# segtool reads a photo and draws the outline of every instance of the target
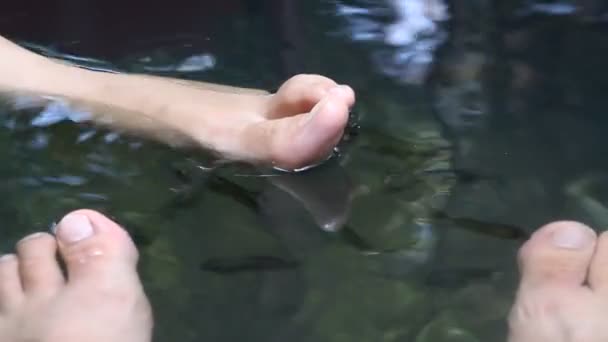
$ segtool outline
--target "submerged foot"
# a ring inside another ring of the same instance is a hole
[[[355,97],[354,91],[349,86],[339,85],[326,77],[314,75],[298,75],[285,82],[277,92],[271,96],[263,111],[261,119],[247,126],[243,132],[241,144],[244,154],[248,154],[258,161],[289,170],[307,167],[320,162],[329,157],[334,148],[341,138],[348,120],[350,108],[354,105]]]
[[[57,239],[46,233],[35,234],[25,238],[16,245],[17,253],[3,256],[0,260],[0,341],[13,342],[37,341],[42,342],[108,342],[147,342],[151,341],[152,321],[151,310],[136,272],[137,250],[126,232],[111,221],[98,213],[86,210],[82,210],[67,215],[57,226]],[[63,275],[55,256],[57,251],[65,262],[67,270],[67,278]]]
[[[520,251],[521,282],[516,301],[510,314],[510,342],[597,342],[608,341],[608,233],[603,233],[598,238],[592,229],[574,222],[559,222],[545,226],[535,233]]]

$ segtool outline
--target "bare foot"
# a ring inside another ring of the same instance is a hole
[[[42,342],[147,342],[151,341],[152,319],[150,306],[144,294],[136,272],[137,250],[125,231],[108,219],[96,212],[82,210],[67,215],[57,227],[57,240],[47,233],[35,234],[25,238],[17,244],[17,255],[6,255],[0,258],[0,341],[13,342],[37,341]],[[55,256],[58,249],[67,267],[67,279],[63,276]]]
[[[176,146],[193,143],[212,150],[229,159],[243,160],[293,170],[317,164],[328,157],[340,139],[348,120],[349,112],[355,101],[354,91],[349,86],[340,86],[326,77],[315,75],[298,75],[285,82],[276,93],[268,96],[255,91],[153,76],[97,72],[69,66],[34,54],[0,37],[0,51],[8,62],[1,64],[0,91],[12,97],[19,95],[34,96],[45,102],[60,98],[79,109],[78,121],[92,121],[118,129],[146,134]],[[31,73],[25,76],[18,70],[27,70]]]
[[[593,230],[581,224],[572,222],[559,222],[545,226],[536,232],[520,251],[520,265],[522,276],[517,298],[510,316],[510,342],[597,342],[608,341],[608,233],[602,233],[598,239]]]
[[[326,77],[314,75],[299,75],[292,78],[283,84],[276,94],[271,95],[257,118],[250,118],[251,122],[241,131],[238,145],[240,150],[235,153],[239,159],[250,159],[287,170],[293,170],[313,165],[322,161],[330,156],[334,148],[341,138],[348,120],[350,108],[354,105],[355,97],[354,91],[349,86],[339,85]]]

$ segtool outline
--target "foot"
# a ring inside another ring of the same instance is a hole
[[[327,159],[341,138],[349,116],[349,109],[354,105],[355,99],[354,91],[348,86],[340,86],[328,78],[316,75],[298,75],[285,82],[274,95],[242,89],[174,79],[136,75],[118,75],[71,69],[61,69],[55,75],[74,75],[70,82],[63,82],[65,89],[53,90],[71,99],[77,107],[84,107],[80,111],[92,114],[90,119],[100,124],[150,135],[175,146],[193,143],[217,153],[224,159],[244,161],[289,170],[295,170],[314,165]],[[82,88],[73,86],[82,83]]]
[[[558,222],[546,226],[537,231],[522,248],[520,254],[521,281],[516,300],[510,315],[510,342],[600,342],[608,340],[608,245],[608,233],[603,233],[597,238],[593,230],[581,224],[570,222]]]
[[[68,215],[58,224],[56,232],[57,239],[46,233],[35,234],[25,238],[16,245],[17,255],[6,255],[0,258],[0,341],[13,342],[39,341],[44,342],[77,342],[81,341],[96,342],[151,342],[152,320],[150,307],[136,273],[137,251],[127,233],[113,222],[96,212],[81,210]],[[65,262],[68,276],[64,277],[55,257],[57,250]]]
[[[238,134],[237,150],[228,152],[238,158],[270,165],[287,170],[295,170],[316,164],[328,158],[341,138],[349,116],[349,111],[355,101],[354,91],[348,86],[341,86],[326,77],[312,75],[298,75],[285,82],[276,93],[269,97],[257,114],[241,118],[247,123]]]

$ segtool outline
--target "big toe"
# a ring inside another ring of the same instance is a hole
[[[110,220],[97,212],[86,210],[79,210],[65,216],[56,227],[56,233],[60,253],[67,267],[68,281],[70,285],[84,284],[85,286],[94,285],[94,287],[114,288],[127,287],[131,288],[133,284],[138,284],[136,269],[138,254],[133,242],[126,231]]]
[[[545,226],[538,230],[520,250],[521,289],[551,286],[563,287],[562,286],[579,287],[585,282],[590,264],[594,253],[596,241],[596,233],[590,228],[577,222],[557,222]]]
[[[565,341],[579,341],[575,339],[565,339],[564,335],[570,334],[561,318],[563,312],[581,304],[580,299],[588,297],[580,295],[589,293],[588,288],[584,286],[593,256],[597,238],[595,232],[587,226],[573,222],[556,222],[543,227],[533,234],[529,241],[521,248],[519,258],[520,263],[521,279],[517,297],[509,316],[509,342]]]
[[[349,104],[348,99],[351,91],[345,88],[335,88],[324,99],[315,106],[311,112],[292,117],[280,119],[274,122],[277,126],[274,131],[276,134],[271,141],[272,158],[276,166],[286,169],[297,169],[313,165],[329,157],[342,136],[349,117]]]

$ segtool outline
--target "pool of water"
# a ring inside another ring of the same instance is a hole
[[[213,160],[202,151],[177,150],[146,140],[54,118],[53,114],[70,112],[59,104],[27,108],[6,102],[1,109],[0,147],[3,202],[0,206],[2,251],[8,251],[22,235],[47,228],[69,210],[84,207],[100,210],[123,224],[134,236],[142,254],[140,270],[155,310],[157,341],[493,341],[505,339],[505,318],[517,284],[516,253],[521,243],[538,226],[556,219],[577,219],[602,229],[608,224],[608,178],[605,171],[606,96],[601,92],[608,79],[603,69],[608,52],[606,9],[599,1],[541,2],[523,1],[455,1],[445,8],[441,1],[401,1],[327,0],[262,2],[237,0],[158,4],[136,1],[128,10],[111,1],[37,4],[15,3],[0,16],[0,32],[40,52],[99,69],[138,72],[271,89],[287,77],[300,72],[321,73],[353,86],[359,96],[348,131],[334,159],[311,171],[291,176],[238,164],[212,168]]]

